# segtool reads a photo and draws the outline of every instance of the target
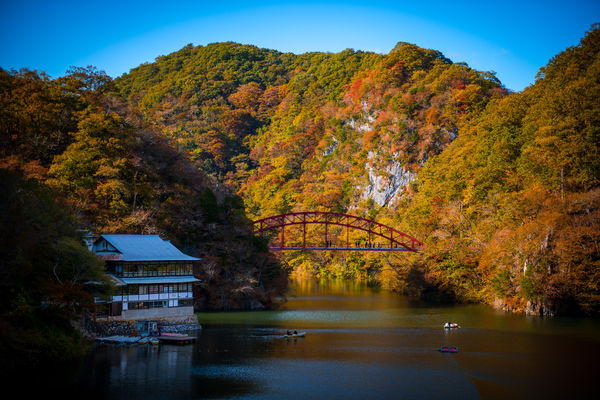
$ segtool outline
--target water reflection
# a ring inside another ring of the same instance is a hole
[[[181,374],[182,371],[189,371],[192,366],[193,351],[191,347],[138,345],[129,346],[99,345],[90,361],[93,365],[91,370],[84,369],[84,373],[80,378],[80,385],[85,394],[98,398],[165,398],[170,398],[174,396],[188,396],[192,391],[191,381],[188,374]],[[104,392],[104,396],[96,395]]]
[[[596,319],[542,319],[508,315],[480,306],[434,307],[414,307],[406,299],[356,283],[339,281],[299,281],[289,301],[280,311],[198,314],[203,327],[194,346],[136,346],[130,347],[100,346],[78,371],[68,392],[78,397],[112,399],[215,398],[266,399],[314,399],[461,398],[571,398],[591,395],[599,353],[600,325]],[[281,337],[287,328],[308,331],[305,338],[290,340]],[[459,354],[445,354],[435,350],[443,345],[459,347]],[[441,328],[445,321],[457,322],[464,328],[450,331]]]
[[[353,282],[322,280],[303,280],[295,283],[294,293],[282,310],[252,313],[205,314],[199,317],[210,329],[234,327],[242,331],[260,326],[261,332],[254,331],[254,337],[274,338],[287,327],[308,330],[309,336],[283,348],[277,339],[270,349],[252,357],[263,358],[262,364],[253,363],[244,367],[245,374],[252,377],[258,386],[265,388],[262,395],[268,397],[279,392],[264,380],[271,370],[289,371],[289,364],[299,367],[304,386],[321,385],[321,377],[328,374],[319,367],[324,364],[336,372],[336,380],[343,383],[327,382],[327,396],[351,398],[385,398],[401,394],[413,398],[472,398],[541,397],[571,396],[590,392],[595,360],[599,355],[597,343],[600,338],[599,320],[558,318],[546,319],[507,314],[482,306],[414,306],[404,298]],[[434,351],[441,345],[458,346],[460,350],[455,356]],[[460,322],[461,330],[445,330],[440,327],[447,321]],[[288,387],[292,386],[287,372],[275,379]],[[311,392],[305,387],[299,392],[308,396]]]

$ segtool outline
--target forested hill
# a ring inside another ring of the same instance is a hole
[[[197,294],[198,307],[202,309],[242,309],[268,307],[274,297],[281,295],[286,285],[286,277],[281,265],[268,253],[264,244],[250,233],[250,220],[245,216],[242,200],[231,191],[207,177],[187,154],[175,148],[166,137],[144,123],[136,109],[117,94],[112,79],[93,68],[74,68],[64,77],[53,79],[34,71],[0,71],[0,168],[19,172],[22,178],[41,182],[75,219],[79,229],[87,229],[94,234],[109,233],[159,234],[185,252],[204,259],[204,267],[198,272],[203,281]],[[9,259],[2,272],[24,269],[23,263],[31,264],[33,275],[43,257],[60,264],[61,236],[50,238],[56,249],[45,256],[24,251],[25,259]],[[19,291],[27,289],[30,277],[23,275],[21,281],[4,281],[8,298],[14,299]],[[3,213],[2,243],[12,243],[11,236],[20,237],[4,224],[4,219],[13,217]],[[2,193],[8,198],[19,195],[28,184],[5,184],[16,193]],[[27,225],[28,213],[35,214],[32,210],[21,210],[25,221],[10,223],[17,231]],[[37,237],[53,236],[48,231],[29,238],[35,242]],[[64,282],[74,278],[67,275],[56,279]],[[25,240],[10,251],[18,253]],[[6,311],[14,307],[7,302]],[[39,299],[27,299],[35,304]]]
[[[356,161],[365,161],[369,150],[386,145],[405,164],[417,169],[427,155],[436,153],[455,136],[458,124],[471,113],[481,109],[491,97],[505,94],[494,74],[475,71],[463,64],[454,64],[438,51],[423,49],[409,43],[400,43],[387,55],[348,50],[336,54],[326,53],[287,54],[234,43],[219,43],[202,47],[188,46],[173,54],[157,58],[155,63],[142,65],[116,80],[119,90],[141,109],[146,120],[193,154],[207,173],[243,191],[249,210],[256,216],[293,208],[288,199],[296,190],[286,186],[301,178],[308,183],[318,174],[329,170],[341,174],[348,173],[324,159],[323,153],[331,154],[334,161],[350,154],[361,156]],[[350,203],[341,199],[349,193],[337,193],[326,207],[347,208]],[[268,181],[277,195],[255,192]],[[346,154],[333,153],[329,148],[338,145]],[[359,178],[363,171],[357,171],[351,178]],[[320,169],[316,164],[332,164]]]
[[[72,68],[64,78],[52,79],[35,71],[0,71],[0,252],[2,256],[0,263],[0,370],[5,371],[46,361],[53,363],[81,354],[83,341],[70,323],[92,308],[95,295],[110,295],[110,286],[102,270],[102,264],[83,244],[81,230],[89,230],[92,234],[113,233],[159,234],[185,252],[204,259],[195,274],[202,280],[195,288],[196,310],[262,309],[273,305],[273,300],[286,292],[287,276],[282,264],[269,253],[264,242],[251,234],[250,222],[244,212],[242,200],[226,187],[215,182],[185,153],[175,147],[170,140],[144,122],[136,109],[118,94],[111,78],[93,68]]]
[[[206,174],[239,192],[250,219],[297,210],[340,211],[371,218],[398,228],[427,242],[426,253],[411,257],[352,254],[291,254],[286,260],[298,271],[376,279],[385,287],[415,296],[493,302],[508,308],[536,312],[598,312],[598,213],[596,189],[598,185],[598,27],[594,27],[579,44],[554,57],[540,72],[536,83],[521,93],[509,93],[492,73],[477,71],[462,63],[454,63],[436,51],[401,42],[388,55],[349,50],[338,53],[310,53],[295,55],[230,42],[185,48],[140,66],[114,81],[119,91],[140,113],[143,121],[172,140],[179,149],[188,153]]]

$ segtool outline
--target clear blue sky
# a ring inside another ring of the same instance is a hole
[[[422,47],[439,50],[454,62],[465,62],[475,69],[495,71],[507,88],[519,91],[532,83],[539,69],[552,57],[567,47],[576,45],[593,23],[600,22],[600,0],[540,1],[400,1],[253,1],[241,2],[156,0],[136,1],[19,1],[0,0],[0,67],[7,69],[29,68],[44,71],[52,77],[63,76],[68,67],[93,65],[115,78],[140,64],[177,50],[189,43],[200,45],[217,42],[230,41],[289,52],[326,51],[337,52],[347,48],[388,53],[398,41],[414,43]]]

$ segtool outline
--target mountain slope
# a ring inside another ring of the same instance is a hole
[[[493,74],[475,71],[464,64],[454,64],[439,52],[401,42],[387,55],[348,50],[335,54],[328,53],[284,54],[264,49],[230,43],[219,43],[207,46],[189,47],[134,70],[115,81],[121,92],[140,108],[145,120],[174,140],[182,150],[190,152],[206,173],[237,189],[250,216],[256,218],[297,210],[325,210],[352,213],[391,222],[400,203],[410,191],[410,184],[428,157],[439,153],[456,137],[459,127],[483,109],[490,99],[503,97],[507,94]],[[291,256],[290,263],[334,268],[346,274],[346,260],[304,254]],[[354,271],[349,274],[364,275],[364,271]]]
[[[377,279],[386,288],[419,296],[453,300],[495,302],[508,308],[533,312],[598,312],[596,221],[595,190],[598,186],[597,29],[595,25],[578,46],[565,50],[542,69],[536,83],[521,93],[508,93],[492,73],[476,71],[461,63],[453,63],[438,52],[401,42],[387,55],[348,50],[336,54],[326,53],[287,54],[231,43],[220,43],[188,48],[133,70],[116,81],[117,86],[143,114],[143,119],[175,141],[181,150],[188,151],[206,173],[238,191],[251,219],[298,210],[316,210],[345,212],[378,220],[427,241],[427,251],[417,258],[392,255],[290,253],[285,260],[297,271]],[[351,240],[365,239],[356,232]]]
[[[463,298],[502,302],[505,308],[540,313],[598,313],[600,304],[599,271],[600,254],[597,245],[599,237],[600,115],[597,98],[600,94],[600,30],[596,26],[575,46],[554,57],[539,73],[536,83],[523,91],[491,102],[482,114],[465,125],[457,139],[439,156],[429,161],[419,176],[418,192],[411,202],[405,217],[407,223],[428,239],[429,249],[420,266],[434,280]]]

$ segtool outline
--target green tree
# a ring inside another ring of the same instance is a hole
[[[67,205],[55,200],[57,195],[35,181],[25,180],[15,173],[0,169],[0,180],[3,190],[0,196],[0,250],[3,255],[0,265],[0,324],[0,350],[3,356],[0,361],[0,369],[6,372],[8,368],[31,366],[39,363],[65,361],[82,354],[84,350],[81,335],[71,326],[71,321],[77,319],[93,305],[92,291],[96,282],[105,282],[98,287],[109,287],[104,275],[102,262],[84,246],[78,226]]]
[[[55,157],[54,161],[49,170],[50,178],[48,184],[67,194],[80,208],[91,212],[96,217],[109,211],[103,218],[122,216],[127,212],[131,190],[130,185],[125,181],[128,158],[133,141],[132,128],[126,124],[122,117],[114,113],[109,113],[89,107],[80,121],[73,143],[61,154]]]

